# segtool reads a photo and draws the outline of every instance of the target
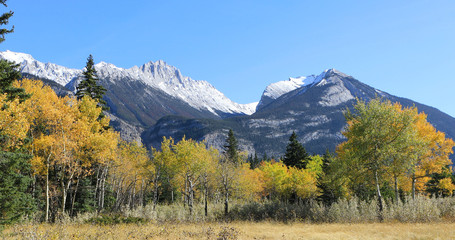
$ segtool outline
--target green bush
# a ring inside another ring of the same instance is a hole
[[[105,225],[123,223],[142,223],[151,221],[162,222],[195,222],[218,221],[274,221],[286,223],[293,222],[326,223],[367,223],[379,221],[378,203],[376,199],[365,200],[355,197],[348,199],[340,199],[332,204],[327,205],[313,200],[296,203],[290,203],[275,201],[253,202],[232,202],[228,216],[224,215],[223,203],[210,203],[208,209],[208,217],[204,212],[204,205],[200,203],[194,205],[193,214],[189,214],[188,208],[181,203],[158,205],[153,210],[153,205],[142,206],[132,209],[127,207],[121,208],[120,213],[114,214],[97,215],[96,213],[82,214],[71,220],[74,221]],[[397,202],[388,199],[384,204],[383,220],[387,222],[435,222],[445,220],[453,221],[455,217],[455,197],[432,197],[418,196],[414,199],[408,196]]]
[[[318,223],[361,223],[376,222],[380,221],[379,216],[378,203],[376,199],[366,200],[362,200],[356,197],[348,199],[340,199],[330,205],[325,205],[321,202],[309,201],[302,204],[294,204],[279,202],[266,202],[260,203],[256,202],[234,205],[229,214],[228,219],[232,221],[236,220],[247,221],[274,221],[285,222],[302,221]],[[395,222],[435,222],[443,220],[453,220],[455,217],[455,197],[438,198],[434,197],[430,198],[423,196],[417,196],[414,200],[410,196],[406,196],[403,201],[394,202],[390,200],[385,202],[382,217],[384,221]]]

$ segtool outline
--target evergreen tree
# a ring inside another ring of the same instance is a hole
[[[24,89],[12,87],[12,83],[16,80],[20,79],[21,77],[20,73],[18,69],[20,65],[3,59],[0,62],[0,93],[4,94],[6,93],[10,101],[18,97],[22,102],[30,96],[25,93]],[[0,25],[4,25],[8,24],[10,17],[14,14],[11,10],[10,12],[4,13],[0,16]],[[14,25],[11,29],[1,28],[0,31],[0,43],[5,40],[5,35],[14,32]],[[6,7],[6,0],[0,0],[0,3]]]
[[[254,158],[252,154],[249,160],[250,168],[250,169],[254,169],[258,167],[261,161],[258,157],[257,154],[257,153],[254,154]]]
[[[0,25],[7,25],[11,16],[13,16],[14,12],[10,11],[9,12],[3,13],[0,17]],[[4,28],[0,29],[0,43],[4,41],[5,39],[5,35],[10,33],[14,32],[14,26],[10,29],[8,29]],[[6,0],[0,0],[0,3],[6,7],[7,7],[6,3]]]
[[[286,148],[286,152],[283,161],[284,164],[289,167],[295,167],[300,169],[305,168],[308,161],[309,157],[305,149],[302,145],[297,139],[297,136],[295,132],[293,132],[289,139],[289,142]]]
[[[28,190],[31,182],[30,176],[31,172],[30,160],[31,156],[27,154],[11,152],[0,151],[0,224],[13,222],[19,220],[21,216],[33,213],[35,204]]]
[[[31,156],[26,154],[22,153],[20,148],[15,150],[11,149],[4,145],[4,140],[9,137],[3,133],[3,129],[0,129],[0,160],[0,224],[13,222],[22,216],[30,213],[34,210],[34,206],[31,194],[27,192],[31,181],[30,175],[31,168],[29,163]],[[13,82],[21,77],[20,73],[18,70],[19,65],[5,60],[0,60],[0,94],[7,94],[7,100],[11,101],[18,97],[21,102],[31,96],[26,94],[24,89],[20,88],[16,88],[12,86]],[[10,12],[4,13],[0,16],[0,25],[4,25],[8,24],[9,19],[14,13]],[[10,29],[0,28],[0,43],[5,40],[5,35],[14,31],[14,26]],[[0,3],[6,6],[6,0],[0,0]],[[5,110],[8,106],[4,103],[1,110]]]
[[[228,138],[227,136],[226,142],[224,146],[224,153],[227,157],[227,159],[235,164],[238,164],[239,162],[239,154],[238,143],[234,135],[234,133],[232,129],[230,129],[228,133]]]
[[[25,93],[25,90],[21,88],[17,88],[12,86],[13,82],[21,78],[21,75],[18,69],[19,65],[9,61],[2,59],[0,62],[0,93],[7,94],[7,99],[10,101],[14,100],[17,96],[21,102],[30,97],[30,95]]]
[[[89,96],[90,98],[94,99],[98,102],[98,106],[102,108],[103,111],[108,111],[109,109],[105,100],[103,100],[103,95],[105,94],[106,90],[104,87],[98,84],[99,79],[96,71],[94,67],[94,63],[93,56],[89,55],[86,65],[85,70],[83,73],[84,78],[77,87],[76,95],[77,99],[81,99],[85,96]],[[100,118],[104,118],[104,113],[101,111]]]
[[[320,190],[321,188],[322,194],[317,198],[325,204],[329,205],[337,201],[338,199],[343,197],[343,186],[339,176],[340,172],[342,174],[340,167],[333,163],[336,156],[327,149],[325,153],[322,157],[322,169],[323,173],[319,180],[317,185]]]

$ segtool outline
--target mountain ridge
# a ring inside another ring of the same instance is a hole
[[[111,63],[101,62],[94,65],[97,71],[100,79],[107,79],[114,81],[117,79],[128,79],[131,81],[141,81],[151,87],[162,91],[185,102],[191,106],[201,111],[208,111],[215,115],[222,117],[230,114],[234,115],[251,114],[255,111],[255,104],[240,104],[231,100],[206,81],[200,80],[194,80],[181,74],[180,70],[173,66],[169,65],[164,60],[159,60],[155,62],[150,61],[140,66],[136,66],[126,69],[118,67]],[[13,52],[8,50],[0,53],[0,58],[12,61],[21,64],[21,71],[37,77],[52,80],[72,90],[76,84],[73,83],[80,77],[83,70],[69,68],[51,63],[43,63],[36,60],[29,54]]]

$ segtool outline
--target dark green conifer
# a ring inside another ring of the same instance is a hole
[[[9,149],[4,144],[6,137],[0,128],[0,219],[0,224],[9,223],[19,220],[23,216],[32,213],[36,204],[33,201],[32,196],[28,191],[31,180],[31,169],[30,162],[31,156],[25,153],[25,149]],[[19,65],[5,60],[0,60],[0,94],[7,94],[7,98],[10,102],[18,97],[21,102],[31,96],[26,94],[24,89],[20,88],[16,88],[12,86],[13,82],[21,78],[20,73],[18,69]],[[0,25],[6,25],[13,12],[3,13],[0,17]],[[5,35],[14,31],[14,26],[10,29],[0,29],[0,43],[5,40]],[[0,0],[0,3],[6,6],[6,0]],[[2,108],[8,107],[6,104]]]
[[[0,151],[0,224],[15,222],[25,215],[32,213],[35,209],[35,204],[31,195],[29,192],[29,187],[31,183],[31,170],[30,161],[31,157],[30,155],[21,153]]]
[[[228,133],[228,138],[227,136],[226,142],[224,146],[224,153],[229,161],[233,162],[234,164],[238,164],[239,162],[239,154],[238,143],[234,135],[234,133],[232,129],[230,129]]]
[[[18,69],[20,65],[3,59],[0,62],[0,93],[7,94],[8,100],[13,100],[17,97],[19,97],[20,101],[23,101],[29,97],[29,95],[25,93],[25,90],[21,88],[16,88],[12,86],[13,82],[21,78],[21,75]],[[10,17],[15,13],[11,11],[4,13],[0,16],[0,25],[7,25]],[[0,29],[0,43],[5,41],[5,35],[14,32],[14,25],[11,29],[3,28]],[[6,7],[6,0],[0,0],[0,3]]]
[[[9,12],[3,13],[0,17],[0,25],[7,25],[11,16],[13,16],[14,12],[10,11]],[[8,29],[4,28],[0,29],[0,43],[4,41],[5,39],[5,35],[10,33],[14,32],[14,26],[10,29]],[[0,3],[6,7],[7,7],[6,3],[6,0],[0,0]]]
[[[109,109],[105,100],[103,100],[103,95],[105,94],[106,90],[104,87],[98,84],[99,79],[96,71],[94,67],[94,63],[93,56],[89,55],[83,75],[83,79],[77,87],[76,95],[77,99],[81,99],[85,96],[89,96],[90,98],[94,99],[98,102],[98,106],[104,111],[108,111]],[[100,118],[104,117],[103,111],[100,116]]]
[[[31,96],[27,94],[23,88],[17,88],[12,86],[13,82],[21,78],[21,75],[18,69],[19,65],[9,61],[2,59],[0,62],[0,93],[7,94],[7,100],[11,101],[17,98],[22,102]]]
[[[289,167],[295,167],[301,169],[306,167],[307,162],[309,158],[309,156],[306,151],[302,144],[297,140],[297,136],[295,132],[293,132],[289,139],[289,142],[286,148],[286,152],[283,161],[284,164]]]
[[[250,164],[250,169],[254,169],[258,167],[260,166],[258,165],[262,162],[261,161],[258,157],[256,152],[254,155],[254,158],[252,154],[249,162]]]

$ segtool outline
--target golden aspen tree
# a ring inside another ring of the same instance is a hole
[[[37,81],[26,79],[14,83],[13,86],[23,88],[31,96],[23,104],[28,114],[26,115],[28,123],[30,127],[29,135],[32,142],[29,149],[33,156],[31,163],[35,173],[35,176],[40,176],[45,178],[45,193],[46,197],[45,212],[45,221],[49,222],[50,200],[50,184],[49,175],[50,167],[54,160],[55,154],[53,144],[58,141],[50,130],[51,126],[55,125],[54,119],[57,112],[56,106],[59,99],[55,93],[50,87],[46,86],[40,81]]]
[[[250,169],[249,163],[243,163],[239,168],[239,177],[238,184],[239,188],[237,192],[237,196],[242,199],[250,201],[254,201],[260,199],[264,190],[263,172],[258,169]]]
[[[110,173],[112,184],[116,193],[116,201],[115,206],[117,209],[121,206],[125,204],[133,207],[139,203],[144,203],[144,191],[145,193],[150,178],[149,174],[151,169],[149,165],[149,159],[145,147],[135,142],[127,142],[122,140],[119,145],[118,152],[118,156],[112,164]]]
[[[378,199],[379,214],[378,218],[382,221],[383,199],[380,188],[384,181],[386,171],[391,165],[391,159],[398,159],[390,153],[398,153],[397,149],[408,149],[408,145],[414,144],[413,139],[415,139],[416,132],[413,126],[415,119],[414,111],[401,111],[402,107],[398,103],[393,104],[389,101],[383,101],[378,98],[372,100],[368,103],[358,100],[354,108],[354,112],[347,111],[345,115],[348,125],[343,134],[348,140],[337,147],[338,157],[345,163],[350,173],[354,175],[361,176],[372,181],[376,189],[376,195]]]
[[[201,176],[204,171],[204,167],[206,167],[205,160],[210,159],[206,157],[208,153],[205,144],[201,142],[199,143],[193,140],[184,138],[178,143],[173,146],[178,165],[179,173],[177,176],[180,183],[181,191],[185,198],[185,203],[188,205],[190,214],[192,215],[195,196],[196,187],[201,183]]]
[[[200,173],[201,183],[201,187],[203,192],[204,198],[204,213],[207,218],[208,215],[208,206],[209,190],[211,189],[213,190],[216,186],[215,182],[216,174],[216,165],[220,162],[219,154],[218,150],[212,147],[205,150],[203,155],[202,162],[202,167]]]
[[[415,124],[418,134],[418,138],[423,142],[423,146],[419,146],[419,150],[413,165],[410,167],[411,190],[413,198],[415,197],[416,190],[423,190],[426,182],[430,179],[430,174],[435,173],[441,173],[446,165],[450,165],[451,161],[449,157],[453,152],[453,148],[455,144],[453,140],[445,137],[444,133],[436,130],[426,119],[426,114],[420,113],[418,119]]]
[[[231,196],[235,193],[237,186],[238,188],[237,182],[239,174],[237,164],[233,162],[224,154],[221,157],[216,170],[217,182],[222,195],[224,198],[224,213],[226,217],[229,212],[229,203]]]
[[[263,162],[259,168],[263,173],[265,196],[268,196],[270,200],[275,199],[282,199],[280,200],[288,199],[292,193],[291,190],[290,174],[289,170],[283,163],[279,162],[275,162],[271,161],[272,162]]]
[[[78,101],[69,97],[59,98],[49,87],[45,86],[39,81],[34,81],[25,79],[14,84],[27,90],[25,91],[32,94],[24,103],[29,113],[27,117],[31,127],[29,134],[32,139],[31,151],[34,156],[32,164],[37,167],[38,172],[46,175],[46,220],[48,220],[49,210],[49,169],[56,171],[56,181],[60,186],[62,199],[61,204],[61,209],[64,213],[68,192],[75,180],[88,175],[95,164],[103,164],[107,159],[111,159],[115,148],[118,134],[103,129],[109,124],[109,119],[98,119],[101,109],[97,107],[96,102],[88,98]],[[74,197],[77,190],[77,187],[74,192]]]
[[[296,196],[301,199],[309,199],[314,198],[320,195],[320,190],[317,186],[317,180],[315,175],[310,171],[306,169],[299,169],[292,166],[289,170],[289,182],[291,190],[295,192]]]
[[[94,174],[96,171],[96,184],[94,193],[94,203],[98,210],[102,210],[104,207],[104,200],[106,184],[106,180],[108,176],[109,165],[116,156],[116,152],[119,139],[119,134],[108,128],[109,124],[109,118],[105,117],[100,119],[101,110],[96,101],[88,97],[84,97],[79,101],[77,101],[76,121],[79,131],[79,138],[76,138],[78,149],[77,147],[75,159],[79,160],[81,164],[80,166],[81,170],[77,175],[76,186],[74,193],[76,193],[78,184],[80,178]]]
[[[453,194],[453,192],[455,189],[455,185],[453,183],[451,178],[447,177],[440,180],[439,179],[438,188],[439,188],[448,193],[449,196]]]
[[[149,174],[152,180],[153,194],[153,209],[155,209],[158,202],[159,189],[161,185],[160,179],[164,174],[168,174],[168,178],[172,178],[176,174],[172,166],[177,166],[176,161],[175,153],[173,152],[174,140],[170,138],[163,137],[163,140],[161,144],[161,152],[152,147],[151,149],[152,153],[152,158],[148,168],[146,169],[150,169]]]
[[[1,108],[0,113],[0,131],[1,137],[0,142],[0,146],[3,151],[13,150],[23,145],[23,140],[27,137],[27,133],[30,127],[24,105],[19,103],[18,99],[11,101],[7,101],[7,97],[5,94],[1,94],[0,97]]]

